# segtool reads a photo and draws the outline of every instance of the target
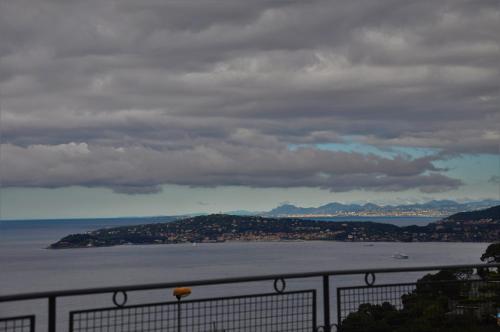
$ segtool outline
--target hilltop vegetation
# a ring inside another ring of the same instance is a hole
[[[481,220],[491,220],[500,221],[500,204],[499,206],[495,206],[487,209],[475,211],[466,212],[462,212],[458,213],[446,218],[446,220],[455,221]]]

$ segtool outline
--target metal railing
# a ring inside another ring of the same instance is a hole
[[[365,303],[376,305],[387,303],[395,310],[402,310],[405,297],[425,289],[435,290],[440,288],[425,287],[417,282],[403,283],[376,284],[379,275],[400,273],[468,270],[483,271],[500,268],[500,264],[477,264],[374,269],[334,270],[300,273],[263,275],[257,276],[173,282],[140,285],[94,288],[0,296],[0,305],[36,300],[38,304],[46,306],[46,323],[48,332],[65,329],[59,321],[66,318],[69,331],[81,332],[88,331],[207,331],[215,332],[244,331],[331,331],[340,329],[342,322]],[[159,302],[144,301],[139,304],[128,305],[130,295],[134,292],[147,291],[170,290],[182,287],[204,287],[216,285],[236,285],[268,281],[275,291],[270,293],[240,294],[234,296],[216,297],[188,300],[179,297],[177,301]],[[0,332],[35,331],[35,322],[36,314],[29,312],[4,317],[0,311]],[[104,306],[91,303],[90,308],[69,310],[69,315],[66,305],[61,305],[62,299],[101,295],[110,294],[113,306]],[[486,296],[482,301],[466,302],[457,298],[449,312],[458,313],[477,308],[481,310],[494,310],[491,298]],[[292,280],[315,278],[320,280],[314,289],[287,290],[287,282]],[[452,282],[468,283],[467,292],[476,292],[490,282],[486,279],[477,279],[479,274],[475,272],[476,280],[456,280]],[[362,276],[365,284],[352,285],[345,287],[334,282],[342,276]],[[336,286],[335,291],[331,291],[331,285]],[[458,288],[452,291],[460,292]]]
[[[35,328],[35,315],[30,315],[28,316],[19,316],[7,318],[0,318],[0,331],[5,332],[34,332]]]

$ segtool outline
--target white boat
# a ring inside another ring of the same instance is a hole
[[[407,259],[410,257],[406,254],[402,253],[395,253],[392,257],[392,258],[399,259]]]

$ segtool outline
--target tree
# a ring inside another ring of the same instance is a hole
[[[498,243],[494,243],[488,246],[486,250],[481,257],[481,260],[490,263],[500,263],[500,242]]]
[[[376,304],[361,304],[356,312],[351,313],[342,323],[341,332],[453,332],[482,332],[497,331],[496,321],[488,315],[479,317],[469,312],[460,313],[452,308],[466,304],[469,300],[477,300],[471,295],[471,284],[476,281],[471,280],[472,270],[455,269],[440,271],[434,274],[427,274],[417,281],[415,289],[410,293],[402,295],[401,299],[403,307],[398,309],[390,303]],[[498,288],[485,290],[489,294],[494,294],[481,298],[482,302],[493,301],[495,309],[498,303],[495,293]]]

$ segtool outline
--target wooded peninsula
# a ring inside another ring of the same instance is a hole
[[[455,242],[496,242],[500,237],[500,205],[485,210],[459,213],[425,226],[413,226],[399,227],[391,224],[362,221],[338,222],[285,218],[269,218],[257,216],[239,216],[219,214],[192,217],[164,223],[149,224],[101,229],[85,233],[68,235],[57,242],[50,245],[49,249],[81,248],[123,245],[193,243],[213,243],[229,241],[300,241],[321,240],[325,241],[406,242],[428,242],[432,241]]]

